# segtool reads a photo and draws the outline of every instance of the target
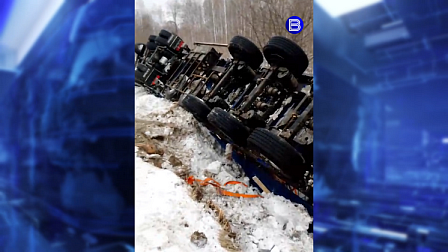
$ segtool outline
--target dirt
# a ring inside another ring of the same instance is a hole
[[[167,152],[166,150],[169,143],[167,136],[160,134],[155,134],[151,135],[147,133],[156,130],[163,131],[160,129],[169,128],[171,127],[173,130],[176,126],[163,123],[156,121],[151,121],[136,119],[135,122],[135,146],[139,148],[138,156],[142,158],[144,161],[149,162],[157,167],[162,168],[162,164],[167,161],[174,167],[182,167],[183,164],[182,161],[169,151]]]
[[[227,251],[232,252],[236,252],[241,251],[238,247],[234,242],[235,238],[237,237],[236,233],[233,232],[231,228],[229,220],[225,217],[225,214],[223,210],[216,205],[213,201],[209,200],[208,202],[207,200],[206,206],[214,212],[215,216],[217,219],[222,228],[220,232],[219,239],[221,247],[225,248]]]
[[[207,243],[207,238],[204,233],[196,231],[191,235],[190,241],[194,244],[200,248],[204,248]]]
[[[182,166],[182,161],[178,158],[176,156],[172,155],[173,156],[170,156],[168,160],[173,167]]]
[[[177,143],[182,137],[189,134],[193,131],[197,132],[196,127],[186,128],[180,128],[172,124],[155,121],[135,119],[135,144],[139,149],[138,154],[145,162],[149,162],[157,167],[162,168],[164,163],[168,163],[174,168],[173,172],[182,179],[186,179],[190,174],[190,160],[187,153],[180,152],[176,149]],[[241,251],[235,243],[236,235],[231,229],[229,221],[225,217],[225,213],[210,200],[208,200],[205,205],[214,212],[217,220],[220,224],[222,228],[219,235],[219,239],[221,246],[230,252],[234,252]],[[191,197],[198,202],[204,201],[204,188],[196,182],[192,186]],[[207,237],[202,233],[196,230],[191,237],[191,242],[199,247],[203,247],[207,242]],[[205,175],[209,177],[214,175],[206,171]],[[167,127],[171,132],[166,134]],[[229,160],[231,160],[231,155],[227,154]]]

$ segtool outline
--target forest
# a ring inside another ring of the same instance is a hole
[[[307,54],[311,65],[307,71],[312,73],[313,55],[313,0],[168,0],[165,10],[150,7],[142,0],[136,0],[135,10],[135,43],[147,41],[150,34],[157,35],[160,29],[166,29],[177,34],[192,48],[193,42],[205,42],[228,43],[233,36],[241,35],[250,39],[261,48],[266,44],[270,37],[277,35],[285,36],[299,44]],[[285,23],[290,16],[299,16],[304,22],[303,30],[298,34],[291,34],[286,30]],[[228,53],[224,49],[222,53]]]

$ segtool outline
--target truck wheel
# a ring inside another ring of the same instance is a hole
[[[162,37],[158,36],[157,38],[156,36],[155,43],[156,43],[161,46],[168,46],[168,40]]]
[[[228,49],[233,58],[243,61],[254,70],[258,69],[263,61],[263,55],[257,46],[253,42],[246,38],[241,36],[236,36],[231,39],[229,44]]]
[[[155,42],[148,42],[146,45],[147,49],[151,51],[154,51],[155,50],[157,46]]]
[[[148,39],[148,42],[155,42],[155,38],[158,36],[155,35],[150,35]]]
[[[189,112],[200,122],[207,122],[207,117],[211,110],[205,103],[204,101],[195,96],[188,94],[181,100],[180,104],[183,108]]]
[[[214,126],[217,130],[216,134],[230,142],[240,146],[245,146],[247,138],[250,133],[248,128],[240,121],[229,113],[218,107],[215,107],[210,113],[207,118],[209,123]]]
[[[141,57],[141,55],[142,57],[146,49],[146,45],[142,43],[136,43],[135,46],[135,53],[139,56]]]
[[[247,143],[248,149],[253,150],[261,154],[268,159],[273,163],[284,173],[289,176],[293,178],[301,179],[304,175],[306,170],[305,161],[300,153],[297,152],[287,141],[264,128],[256,128],[248,138]]]
[[[161,37],[167,40],[171,37],[172,34],[168,31],[163,29],[159,32],[159,37]]]
[[[292,74],[297,77],[302,75],[307,68],[309,64],[308,57],[298,44],[292,41],[287,38],[280,36],[273,36],[263,48],[263,53],[266,59],[270,65],[275,66],[282,67],[286,67],[290,72]]]

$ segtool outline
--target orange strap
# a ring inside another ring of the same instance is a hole
[[[220,183],[215,180],[211,178],[207,178],[203,180],[193,178],[195,176],[191,176],[187,178],[187,183],[191,185],[192,184],[196,181],[197,182],[202,186],[211,185],[217,188],[218,193],[222,195],[235,197],[252,198],[262,197],[261,195],[257,195],[245,194],[235,193],[222,189]],[[245,183],[237,181],[229,181],[224,184],[224,186],[231,184],[241,184],[245,186],[246,187],[248,187]]]

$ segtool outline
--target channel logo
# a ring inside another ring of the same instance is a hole
[[[286,28],[289,33],[293,34],[297,34],[301,32],[303,28],[303,22],[301,18],[297,16],[292,16],[286,20]]]

